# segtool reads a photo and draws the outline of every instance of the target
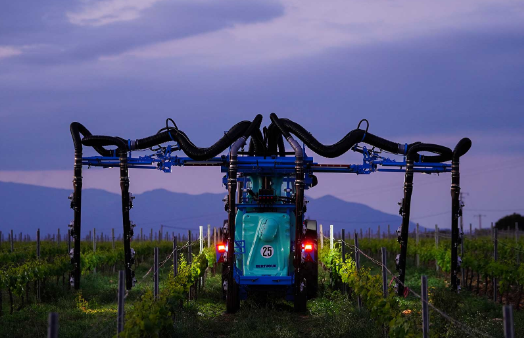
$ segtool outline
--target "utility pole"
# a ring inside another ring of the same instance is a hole
[[[487,217],[486,215],[478,214],[479,215],[474,215],[474,217],[478,217],[479,221],[479,230],[482,230],[482,223],[481,221],[482,217]]]

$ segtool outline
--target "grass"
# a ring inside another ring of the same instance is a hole
[[[322,286],[320,297],[308,302],[308,312],[304,314],[294,313],[293,304],[280,298],[269,295],[267,301],[257,302],[256,297],[251,298],[241,303],[240,311],[233,315],[225,314],[225,305],[221,298],[220,276],[215,276],[207,279],[206,288],[198,300],[185,307],[175,322],[173,336],[180,337],[248,337],[252,338],[267,337],[356,337],[381,337],[381,328],[378,328],[365,311],[358,311],[348,299],[337,291],[332,292]]]
[[[503,337],[503,321],[502,304],[496,303],[486,297],[478,295],[464,288],[459,294],[452,291],[449,285],[449,277],[441,273],[437,273],[435,267],[422,266],[418,268],[412,262],[408,261],[405,284],[417,293],[421,294],[421,276],[426,275],[428,283],[428,291],[430,303],[451,317],[468,326],[496,338]],[[430,332],[435,332],[438,336],[454,338],[468,336],[460,328],[452,324],[433,309],[430,309]],[[515,337],[524,337],[524,311],[513,311],[515,333]],[[400,300],[409,308],[420,310],[421,300],[411,294],[406,298]],[[371,268],[372,273],[377,274],[381,273],[381,269],[365,258],[361,258],[364,267]],[[388,267],[390,271],[395,272],[394,260],[389,258]],[[473,333],[473,337],[478,336]]]
[[[292,303],[271,295],[267,299],[252,297],[242,303],[239,311],[235,315],[225,314],[225,303],[222,299],[220,274],[213,277],[208,273],[205,288],[200,292],[196,301],[185,302],[184,307],[176,314],[171,337],[247,337],[251,338],[266,337],[382,337],[382,329],[370,317],[366,309],[359,311],[352,300],[328,287],[329,275],[320,268],[319,297],[308,302],[308,311],[304,314],[294,313]],[[73,291],[48,281],[40,303],[33,302],[10,315],[7,294],[3,293],[3,315],[0,319],[0,337],[47,337],[47,321],[49,312],[59,312],[60,337],[113,337],[116,332],[117,274],[109,272],[99,273],[83,276],[81,293]],[[503,337],[501,305],[467,291],[458,295],[449,291],[444,278],[436,273],[433,268],[418,268],[408,265],[406,283],[419,294],[421,274],[428,276],[431,302],[452,317],[469,326],[487,333],[494,337]],[[152,262],[146,262],[137,269],[139,283],[129,293],[126,299],[126,312],[132,311],[134,302],[147,290],[152,290],[152,274],[142,280]],[[431,309],[430,316],[431,332],[438,337],[466,337],[464,333]],[[514,312],[515,336],[524,336],[524,311]],[[419,316],[420,300],[412,295],[400,301],[414,310],[412,315]],[[171,267],[167,263],[160,273],[161,287]],[[373,268],[373,273],[380,273],[379,269],[363,259],[363,265]],[[394,266],[389,266],[390,270],[394,272]]]
[[[31,304],[24,307],[19,311],[15,310],[13,314],[9,314],[9,307],[8,298],[4,291],[3,296],[3,310],[4,314],[0,319],[0,337],[47,337],[48,316],[50,312],[57,312],[59,316],[59,329],[60,337],[112,337],[116,330],[116,322],[118,279],[118,273],[105,272],[82,276],[81,290],[77,292],[62,286],[61,281],[58,285],[48,281],[41,295],[41,302],[36,303],[33,296],[31,300]],[[136,287],[131,290],[125,300],[125,310],[130,311],[135,301],[147,290],[152,288],[152,273],[147,278],[138,283]],[[166,280],[170,267],[166,265],[161,271],[160,278],[160,286]],[[137,268],[136,275],[143,276],[148,269],[144,264]],[[15,308],[20,304],[15,304]]]

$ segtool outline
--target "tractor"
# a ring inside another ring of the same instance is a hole
[[[253,121],[242,121],[236,124],[214,144],[207,148],[197,147],[172,119],[167,119],[165,125],[156,134],[139,139],[94,135],[82,124],[73,121],[70,128],[75,150],[73,193],[70,198],[75,219],[69,224],[75,245],[70,254],[72,263],[71,284],[78,290],[81,276],[80,255],[82,177],[82,167],[119,168],[122,203],[126,288],[131,289],[135,282],[133,267],[135,253],[131,247],[134,225],[129,218],[129,211],[133,206],[133,197],[129,190],[129,168],[152,169],[170,173],[174,167],[220,167],[228,194],[224,200],[227,217],[222,230],[222,241],[216,245],[216,258],[223,265],[222,284],[228,312],[232,313],[238,311],[241,301],[258,292],[278,292],[293,303],[296,311],[305,311],[308,299],[316,296],[318,287],[318,239],[317,222],[306,217],[307,207],[304,191],[318,185],[317,173],[337,173],[368,174],[379,171],[405,173],[404,196],[401,205],[402,224],[397,231],[401,251],[397,259],[398,276],[394,278],[399,296],[403,294],[412,190],[414,173],[452,173],[452,285],[457,290],[459,281],[456,275],[460,268],[460,259],[457,255],[457,247],[461,237],[457,221],[461,214],[459,160],[471,147],[471,141],[464,137],[453,150],[444,146],[417,142],[410,144],[396,143],[369,133],[369,122],[364,119],[338,142],[332,145],[324,145],[300,124],[272,113],[270,126],[261,128],[262,116],[258,114]],[[306,154],[310,151],[326,158],[336,158],[350,150],[362,154],[362,164],[319,164]],[[91,147],[100,155],[83,157],[83,147]],[[389,159],[384,153],[403,156],[401,160]],[[178,151],[184,151],[185,157],[174,155]],[[138,152],[150,152],[142,156],[132,156]],[[359,128],[365,121],[366,129]],[[285,141],[292,150],[286,150]],[[229,147],[228,154],[221,154]]]

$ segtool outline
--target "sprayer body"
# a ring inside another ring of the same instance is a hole
[[[292,267],[291,242],[294,241],[294,218],[288,214],[280,212],[256,212],[245,213],[240,209],[237,214],[237,223],[235,238],[237,238],[242,242],[244,249],[241,254],[236,255],[236,266],[240,276],[251,277],[255,276],[278,277],[290,276],[293,270]]]
[[[235,234],[235,278],[240,288],[240,299],[246,299],[249,291],[266,290],[288,290],[287,294],[292,294],[292,287],[294,279],[294,271],[293,260],[294,256],[295,224],[293,181],[293,177],[289,176],[278,175],[272,174],[246,174],[239,178],[243,187],[239,194],[239,199],[236,206],[237,208]]]
[[[290,172],[274,172],[242,173],[238,178],[239,186],[238,199],[235,205],[236,209],[235,224],[235,251],[234,278],[239,287],[239,299],[246,299],[249,293],[259,291],[270,291],[283,292],[288,300],[293,300],[293,291],[295,280],[295,236],[296,232],[295,201],[295,176]],[[313,237],[311,243],[297,255],[313,265],[317,264],[316,227],[314,231],[308,230]],[[217,259],[223,261],[228,255],[219,252],[219,246],[225,250],[230,246],[225,243],[219,243],[217,247]],[[299,223],[300,231],[306,230],[303,220]],[[307,182],[313,181],[308,177]]]

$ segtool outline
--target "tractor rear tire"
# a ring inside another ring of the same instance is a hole
[[[226,293],[226,307],[227,313],[231,313],[229,314],[235,313],[238,311],[240,306],[239,287],[236,281],[233,281],[232,285],[228,285]]]
[[[298,286],[298,290],[295,291],[294,306],[295,313],[296,312],[305,312],[307,309],[307,282],[306,278],[302,278],[301,281],[300,286]]]
[[[222,264],[221,282],[222,290],[222,298],[225,302],[227,296],[227,292],[225,288],[225,281],[227,281],[227,270],[228,272],[227,264],[223,263]]]
[[[306,227],[305,240],[309,242],[313,242],[315,249],[314,261],[309,261],[304,263],[302,271],[302,276],[306,278],[307,282],[307,295],[308,299],[317,297],[318,291],[318,241],[317,222],[314,220],[306,220]]]
[[[303,275],[307,282],[307,298],[309,299],[316,298],[318,293],[318,261],[314,262],[308,262],[304,263]]]

